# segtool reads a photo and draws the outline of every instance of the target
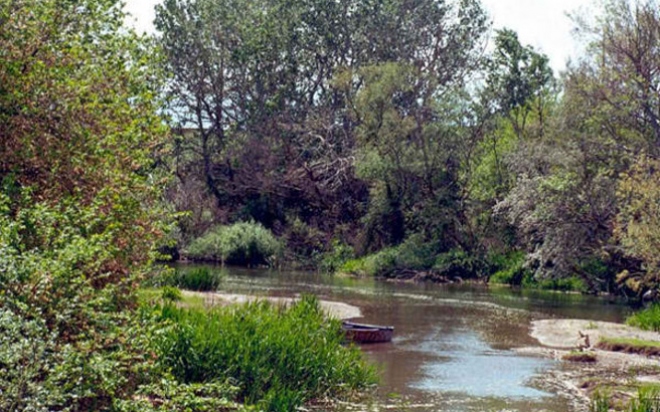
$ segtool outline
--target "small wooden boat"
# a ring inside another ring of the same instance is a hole
[[[346,321],[342,321],[342,328],[347,339],[356,343],[379,343],[391,341],[394,333],[394,327],[390,326],[384,326],[364,324],[357,323]]]

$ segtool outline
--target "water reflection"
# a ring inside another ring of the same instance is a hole
[[[467,332],[449,335],[438,333],[436,339],[426,342],[420,347],[425,351],[443,355],[437,360],[423,364],[424,378],[417,382],[412,382],[411,387],[432,392],[456,392],[475,397],[532,398],[548,397],[553,395],[528,386],[530,377],[539,374],[551,366],[551,362],[541,359],[517,356],[513,352],[493,349],[475,334]]]

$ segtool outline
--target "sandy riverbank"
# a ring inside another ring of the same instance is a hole
[[[543,378],[548,386],[558,388],[562,392],[577,400],[577,410],[588,410],[589,400],[595,390],[604,390],[616,399],[625,400],[635,395],[638,384],[647,383],[660,383],[660,360],[656,357],[599,350],[593,347],[602,338],[626,338],[660,342],[660,333],[643,331],[626,325],[607,322],[597,322],[584,320],[562,319],[552,319],[533,321],[529,333],[539,342],[540,347],[519,348],[519,353],[545,356],[557,360],[562,360],[563,356],[577,349],[580,343],[585,343],[578,333],[587,334],[592,347],[586,350],[594,354],[598,360],[594,363],[574,363],[565,361],[561,368],[548,372]]]
[[[221,293],[184,291],[183,294],[189,296],[194,296],[203,298],[206,305],[222,305],[239,304],[256,301],[265,300],[277,305],[288,305],[293,303],[300,298],[271,297]],[[330,317],[342,320],[361,317],[362,315],[361,311],[358,307],[341,302],[320,300],[319,303],[323,311]]]

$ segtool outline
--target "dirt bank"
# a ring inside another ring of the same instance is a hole
[[[283,305],[291,304],[298,300],[298,296],[294,298],[274,297],[254,296],[235,294],[184,291],[183,295],[202,297],[206,305],[223,305],[238,304],[262,300],[266,300],[274,304]],[[319,302],[321,307],[327,315],[340,320],[361,317],[362,314],[359,308],[345,303],[332,301],[320,300]]]

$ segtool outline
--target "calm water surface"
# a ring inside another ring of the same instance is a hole
[[[570,400],[557,393],[540,379],[544,374],[561,367],[560,362],[517,354],[515,348],[537,345],[528,335],[531,320],[558,317],[619,321],[625,318],[628,309],[603,299],[565,294],[513,291],[505,288],[497,289],[469,285],[395,284],[367,279],[351,279],[307,273],[228,269],[228,276],[222,287],[224,292],[247,293],[274,296],[293,296],[303,293],[312,293],[323,299],[342,301],[362,308],[364,322],[395,326],[395,338],[391,343],[362,346],[368,357],[379,366],[382,377],[378,397],[382,403],[406,404],[406,410],[399,407],[389,410],[432,411],[542,411],[565,412],[575,409]]]

